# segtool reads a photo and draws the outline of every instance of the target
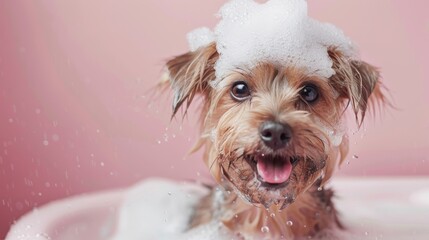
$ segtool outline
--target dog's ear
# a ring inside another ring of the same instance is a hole
[[[174,95],[173,104],[173,117],[177,112],[184,103],[187,110],[196,94],[201,94],[207,97],[210,89],[209,82],[215,79],[215,73],[214,66],[219,56],[217,52],[215,43],[200,48],[195,51],[186,53],[178,56],[168,61],[166,65],[169,76],[169,82]]]
[[[386,103],[386,99],[382,91],[382,85],[380,81],[380,73],[375,67],[365,62],[348,58],[343,55],[339,50],[332,49],[327,51],[333,62],[333,67],[335,74],[330,78],[330,82],[340,95],[340,96],[349,100],[348,104],[351,104],[355,115],[356,121],[359,127],[362,125],[368,107],[375,107],[374,104],[378,105]]]

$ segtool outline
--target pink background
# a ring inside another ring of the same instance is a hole
[[[213,27],[216,21],[214,14],[224,1],[220,0],[201,1],[197,0],[92,1],[80,0],[69,1],[29,0],[0,1],[0,239],[4,235],[12,221],[27,211],[49,201],[80,193],[127,186],[141,179],[154,176],[182,179],[209,179],[208,173],[200,160],[201,153],[185,156],[196,137],[196,117],[193,113],[182,123],[179,119],[169,123],[170,103],[167,96],[154,98],[153,87],[160,77],[165,60],[188,50],[184,34],[197,27],[204,26]],[[323,1],[309,0],[310,15],[321,20],[334,23],[345,31],[359,47],[362,58],[379,67],[396,107],[368,121],[360,132],[352,134],[356,127],[351,123],[351,152],[347,162],[340,171],[339,175],[369,176],[376,175],[427,175],[429,171],[429,75],[427,59],[429,55],[429,19],[427,11],[429,4],[426,0],[403,1],[395,0],[363,0],[357,1],[327,0]],[[354,153],[359,158],[351,158]]]

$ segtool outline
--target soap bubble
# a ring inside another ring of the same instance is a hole
[[[268,233],[270,230],[268,226],[264,226],[262,227],[261,228],[261,232],[264,233]]]

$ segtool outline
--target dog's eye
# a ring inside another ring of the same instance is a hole
[[[300,92],[302,99],[308,103],[312,103],[316,101],[318,99],[319,95],[318,90],[316,86],[312,84],[307,84],[309,85],[305,85]]]
[[[231,94],[233,98],[239,101],[243,101],[250,97],[250,92],[249,88],[245,82],[241,81],[234,83],[231,90]]]

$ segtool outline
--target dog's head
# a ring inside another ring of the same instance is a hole
[[[378,71],[372,66],[353,57],[351,42],[337,29],[331,25],[319,23],[307,17],[307,3],[303,0],[271,0],[262,5],[253,1],[232,0],[219,11],[222,19],[211,36],[208,29],[198,30],[209,34],[193,36],[198,44],[192,47],[192,51],[168,61],[167,66],[174,95],[173,116],[183,106],[187,109],[196,95],[203,96],[201,146],[206,145],[205,161],[214,177],[220,182],[231,183],[238,193],[250,202],[267,206],[275,204],[285,207],[317,181],[322,184],[331,176],[336,166],[344,159],[348,145],[342,120],[347,105],[352,108],[360,127],[371,99],[384,100],[380,87]],[[200,39],[211,39],[211,43],[200,44]]]
[[[174,93],[173,116],[182,107],[188,108],[195,96],[199,95],[203,97],[201,146],[205,145],[206,149],[205,161],[215,179],[220,183],[231,184],[239,194],[252,203],[268,206],[275,204],[285,207],[320,178],[323,182],[328,180],[336,166],[341,162],[347,152],[347,138],[342,120],[346,107],[351,106],[359,126],[362,122],[369,104],[374,100],[384,100],[380,87],[378,71],[372,66],[364,62],[347,58],[339,51],[333,48],[328,53],[333,63],[334,75],[329,78],[308,74],[302,69],[292,66],[277,67],[264,61],[251,69],[238,69],[225,77],[214,87],[211,83],[216,79],[214,66],[219,56],[214,43],[210,45],[174,58],[167,63],[171,87]]]

